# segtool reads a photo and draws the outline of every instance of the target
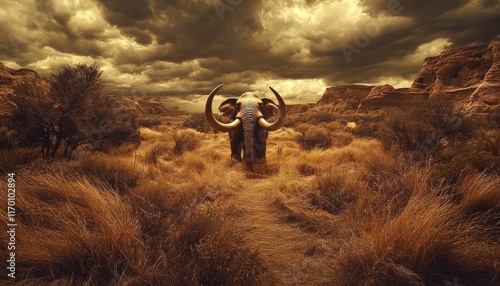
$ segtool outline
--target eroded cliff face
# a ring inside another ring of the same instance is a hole
[[[136,112],[141,115],[152,115],[173,116],[188,115],[189,113],[175,106],[173,107],[167,107],[161,102],[159,98],[146,98],[132,97],[116,96],[111,97],[117,102],[117,108],[131,110],[137,111]]]
[[[315,109],[326,111],[356,111],[361,101],[365,99],[370,93],[374,86],[356,85],[338,85],[340,86],[328,87],[323,96],[317,104]]]
[[[317,105],[319,109],[333,111],[364,111],[399,105],[403,101],[416,97],[430,98],[443,97],[453,100],[454,104],[472,113],[487,113],[500,109],[500,41],[496,40],[486,45],[469,46],[443,52],[439,55],[425,59],[415,80],[410,88],[400,88],[396,89],[389,85],[378,86],[346,85],[336,86],[328,88],[322,98]]]
[[[31,87],[39,89],[48,90],[49,84],[34,71],[27,69],[23,69],[15,70],[7,67],[2,63],[0,63],[0,95],[5,95],[12,94],[16,88],[18,88],[25,84]]]
[[[428,92],[428,98],[439,97],[445,97],[451,99],[455,102],[461,104],[467,110],[474,112],[487,112],[498,106],[500,95],[500,41],[493,41],[487,45],[469,46],[444,52],[437,56],[426,59],[421,67],[419,74],[411,87],[422,89]]]
[[[49,84],[34,71],[33,70],[25,69],[15,70],[7,67],[2,63],[0,63],[0,115],[8,114],[12,109],[15,105],[9,97],[13,95],[15,91],[19,89],[26,88],[35,89],[37,92],[46,93],[49,91]]]

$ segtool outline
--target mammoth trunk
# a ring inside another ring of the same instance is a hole
[[[242,117],[243,128],[244,140],[244,158],[247,166],[251,168],[253,166],[254,156],[255,158],[254,151],[254,140],[256,124],[257,120],[256,111],[248,110]]]

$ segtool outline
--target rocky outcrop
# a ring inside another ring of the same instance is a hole
[[[383,107],[387,107],[398,106],[403,102],[411,99],[417,97],[427,98],[427,92],[423,90],[414,88],[400,88],[396,89],[390,85],[383,85],[374,87],[366,98],[362,100],[358,107],[358,111],[362,111],[382,108]]]
[[[26,84],[34,88],[39,89],[48,90],[49,86],[47,82],[42,78],[33,70],[25,69],[14,70],[5,66],[3,63],[0,63],[0,95],[5,95],[12,94],[16,88],[20,88],[22,85]]]
[[[34,71],[27,69],[23,69],[15,70],[7,67],[2,63],[0,63],[0,115],[8,114],[14,105],[10,99],[8,98],[18,91],[25,86],[30,89],[39,92],[49,92],[50,86],[48,82],[42,78]],[[161,102],[159,98],[148,98],[126,97],[120,97],[116,96],[112,98],[117,102],[117,107],[130,110],[134,110],[141,116],[155,115],[176,116],[189,114],[189,113],[177,107],[167,107]]]
[[[437,56],[426,58],[421,67],[418,75],[410,88],[394,88],[389,85],[378,86],[346,85],[334,86],[327,89],[317,105],[318,109],[333,111],[347,111],[351,110],[364,111],[399,105],[403,101],[416,97],[433,98],[445,98],[453,100],[454,105],[474,113],[485,113],[500,109],[500,41],[496,40],[486,45],[469,46],[443,52]]]
[[[493,108],[497,108],[499,104],[500,92],[500,41],[493,41],[487,45],[469,46],[443,52],[439,56],[427,58],[421,66],[419,74],[413,83],[412,88],[416,88],[424,90],[428,93],[429,98],[440,97],[444,97],[452,100],[457,105],[459,105],[472,112],[477,113],[487,112]]]
[[[288,115],[293,115],[306,113],[308,111],[312,108],[313,108],[317,105],[314,103],[310,103],[312,104],[298,104],[286,105],[287,116]]]
[[[15,91],[22,91],[19,89],[26,88],[35,90],[38,92],[48,92],[49,88],[49,83],[39,76],[35,71],[27,69],[23,69],[15,70],[7,67],[2,63],[0,63],[0,115],[4,115],[8,113],[15,105],[9,98]]]
[[[134,110],[140,115],[145,116],[153,115],[172,116],[188,115],[189,113],[175,106],[173,107],[167,107],[161,102],[159,98],[144,98],[134,97],[114,96],[113,99],[115,99],[118,105],[117,107],[121,109]]]
[[[317,104],[315,109],[319,110],[328,111],[356,111],[359,105],[363,99],[365,99],[374,87],[373,86],[357,85],[341,85],[327,88],[323,96]]]

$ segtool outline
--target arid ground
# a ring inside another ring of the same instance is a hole
[[[204,129],[202,115],[185,116],[173,123],[171,118],[157,118],[151,126],[140,128],[140,142],[124,144],[97,152],[81,146],[73,160],[56,159],[48,160],[37,159],[38,150],[22,149],[2,153],[2,171],[16,173],[16,278],[12,280],[3,274],[1,279],[17,285],[497,285],[500,268],[500,231],[499,227],[500,181],[498,174],[498,129],[462,130],[464,134],[429,152],[427,147],[411,151],[378,133],[391,134],[390,116],[354,115],[334,118],[324,112],[290,117],[286,127],[269,135],[266,162],[258,162],[252,173],[240,162],[231,161],[227,134],[196,131],[187,127]],[[7,196],[1,196],[1,205],[7,205]],[[1,212],[3,225],[7,220],[7,213]],[[2,243],[2,253],[7,253],[7,245]]]

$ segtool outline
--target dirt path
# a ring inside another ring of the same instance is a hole
[[[283,222],[280,218],[280,211],[272,204],[276,196],[276,192],[268,179],[247,179],[244,189],[237,190],[228,202],[242,213],[241,217],[242,223],[246,230],[249,242],[260,250],[262,257],[270,268],[276,271],[276,277],[285,285],[318,285],[318,277],[325,277],[319,273],[325,269],[318,269],[321,261],[324,257],[320,254],[326,250],[325,241],[315,234],[305,232],[293,224]]]

